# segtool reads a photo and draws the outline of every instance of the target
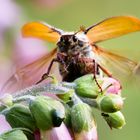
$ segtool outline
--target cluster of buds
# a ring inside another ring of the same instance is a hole
[[[91,107],[93,102],[93,106],[97,108],[100,112],[101,110],[101,114],[111,129],[114,128],[118,129],[122,128],[125,124],[125,119],[123,115],[120,111],[123,108],[124,98],[122,98],[121,93],[121,86],[119,82],[115,79],[106,77],[100,78],[97,77],[97,81],[93,80],[93,79],[92,75],[87,75],[75,80],[77,86],[76,87],[76,93],[80,96],[84,97],[83,101],[89,102],[88,100],[91,99],[90,101]],[[99,85],[101,85],[102,91],[99,90]],[[98,84],[95,82],[99,82]],[[87,98],[87,101],[86,99],[84,98]]]
[[[14,94],[12,99],[11,95],[0,98],[1,104],[1,114],[4,115],[7,121],[13,129],[0,135],[0,140],[16,139],[21,140],[73,140],[71,139],[80,140],[97,140],[97,126],[95,120],[94,113],[94,109],[98,109],[105,120],[111,129],[114,128],[118,129],[122,128],[125,124],[125,120],[123,115],[120,111],[123,106],[123,99],[121,96],[121,87],[118,81],[112,78],[105,77],[103,78],[97,77],[97,80],[94,79],[92,74],[86,75],[77,79],[71,83],[64,82],[58,83],[51,83],[36,85],[32,87],[25,89]]]

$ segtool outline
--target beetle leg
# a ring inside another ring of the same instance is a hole
[[[94,70],[93,77],[96,83],[99,88],[101,93],[103,92],[103,91],[100,85],[97,80],[96,75],[98,72],[99,65],[97,64],[95,60],[93,60],[94,64]]]
[[[51,62],[46,73],[43,74],[41,78],[36,84],[38,84],[42,82],[43,81],[48,78],[48,77],[53,79],[53,77],[51,76],[49,76],[49,74],[53,65],[54,62],[59,62],[57,58],[54,58]]]
[[[107,76],[112,77],[112,76],[111,72],[106,69],[103,67],[99,65],[98,66]]]

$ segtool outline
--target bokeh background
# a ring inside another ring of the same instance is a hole
[[[140,0],[0,0],[0,88],[8,77],[13,73],[15,69],[24,65],[36,59],[47,52],[51,47],[55,47],[54,45],[34,39],[24,39],[21,37],[20,30],[23,24],[30,21],[43,21],[48,23],[58,28],[68,31],[77,31],[82,24],[86,27],[90,26],[108,17],[119,15],[132,15],[140,18]],[[105,122],[95,110],[96,121],[97,120],[99,140],[136,140],[140,139],[140,93],[138,85],[134,88],[128,83],[123,90],[123,96],[126,97],[125,104],[123,111],[126,119],[126,126],[121,130],[112,130],[107,126]],[[108,49],[124,55],[136,61],[140,61],[140,32],[136,32],[122,37],[106,41],[99,44]]]

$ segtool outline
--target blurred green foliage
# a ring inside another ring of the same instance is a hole
[[[26,18],[24,22],[21,21],[18,25],[20,28],[25,22],[34,21],[43,21],[48,23],[58,28],[63,29],[67,31],[77,31],[82,24],[86,27],[90,26],[108,17],[119,15],[132,15],[140,18],[140,0],[69,0],[64,3],[58,7],[51,9],[45,7],[41,8],[34,4],[34,0],[16,0],[15,2],[21,7]],[[140,104],[139,100],[140,98],[140,94],[138,88],[139,87],[133,88],[127,84],[123,91],[123,95],[127,98],[125,101],[125,106],[123,112],[126,118],[126,126],[121,130],[110,130],[110,129],[101,118],[100,113],[97,118],[98,118],[97,122],[98,126],[98,134],[100,140],[137,140],[140,138],[139,127],[140,123],[139,120],[140,116],[140,112],[139,108]],[[134,60],[140,61],[140,33],[133,33],[123,37],[109,40],[99,44],[108,49],[112,50],[116,52],[124,55]],[[12,37],[11,33],[9,33],[8,36]]]

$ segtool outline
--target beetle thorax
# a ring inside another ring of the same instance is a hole
[[[58,51],[62,53],[64,53],[68,56],[71,57],[79,55],[79,57],[87,57],[91,58],[92,56],[92,59],[94,55],[92,49],[92,48],[89,43],[89,41],[86,35],[82,33],[76,33],[78,34],[71,33],[67,34],[69,33],[66,34],[65,32],[64,36],[63,34],[57,44],[58,46]]]

